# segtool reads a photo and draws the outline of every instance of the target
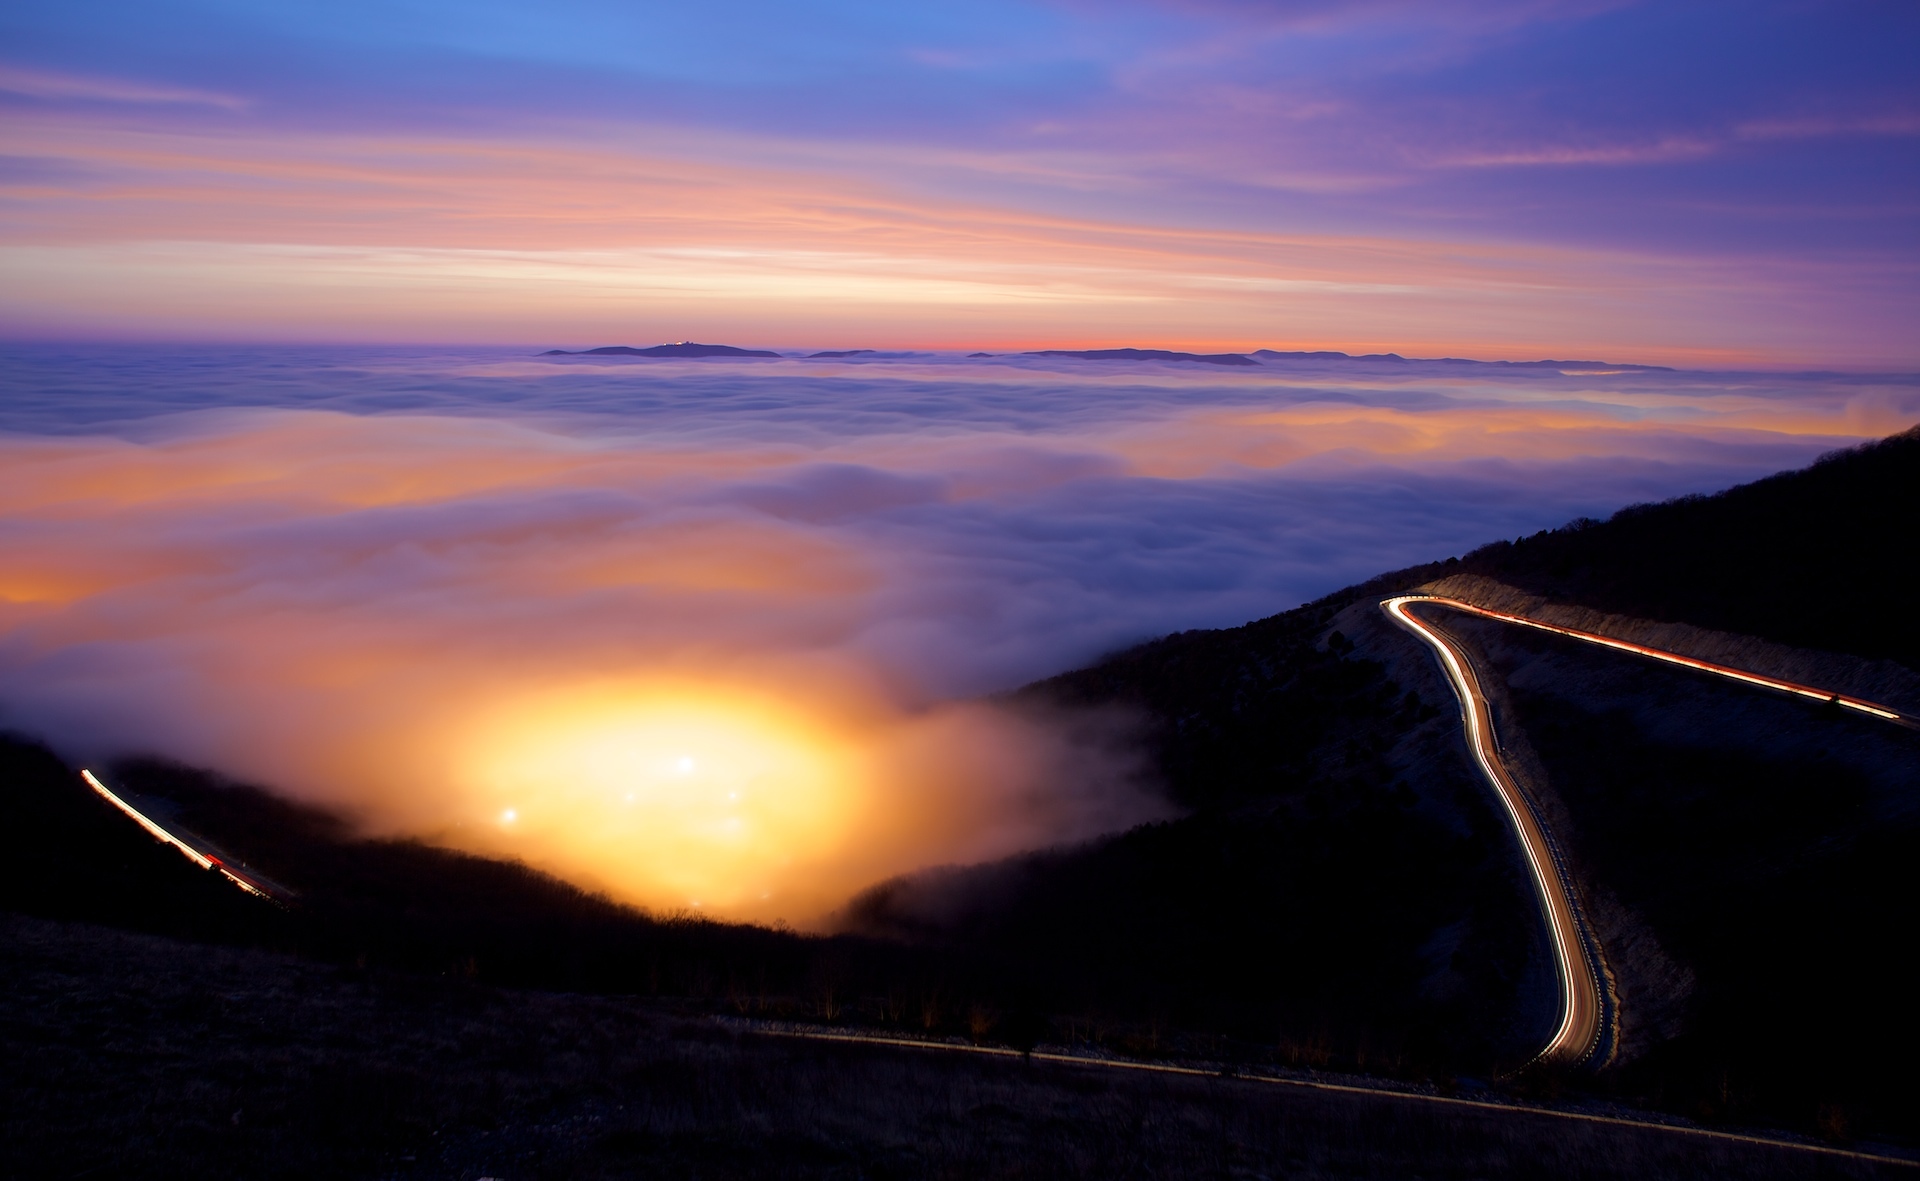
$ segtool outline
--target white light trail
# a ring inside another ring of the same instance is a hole
[[[80,775],[90,788],[136,822],[151,835],[162,842],[173,847],[202,869],[216,870],[229,881],[248,893],[272,900],[269,893],[230,870],[221,862],[198,851],[153,821],[108,788],[87,769],[81,769]]]
[[[1553,938],[1563,993],[1563,1015],[1560,1027],[1536,1060],[1584,1060],[1597,1045],[1605,1013],[1599,967],[1582,937],[1572,886],[1553,851],[1546,830],[1500,758],[1490,712],[1470,665],[1450,641],[1409,613],[1410,604],[1429,604],[1567,637],[1756,686],[1838,706],[1919,730],[1920,722],[1877,703],[1609,637],[1433,595],[1405,595],[1384,600],[1380,606],[1398,623],[1434,649],[1460,702],[1470,748],[1485,778],[1493,785],[1519,837]]]
[[[1440,601],[1419,596],[1402,596],[1384,601],[1381,606],[1395,621],[1428,644],[1439,657],[1461,706],[1470,748],[1482,772],[1505,807],[1526,858],[1536,892],[1551,933],[1561,986],[1562,1018],[1559,1027],[1534,1060],[1581,1062],[1598,1046],[1605,1012],[1600,975],[1583,942],[1570,882],[1554,856],[1544,828],[1498,754],[1489,708],[1468,663],[1446,638],[1408,613],[1408,604]]]
[[[1458,600],[1436,596],[1411,596],[1401,601],[1422,601],[1521,626],[1537,629],[1750,684],[1842,707],[1908,726],[1919,724],[1916,720],[1877,703],[1705,661],[1595,633],[1568,628],[1525,617],[1479,607]]]

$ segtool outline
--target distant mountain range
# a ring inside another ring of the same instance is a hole
[[[1397,364],[1481,365],[1514,368],[1647,371],[1672,372],[1669,367],[1586,360],[1486,361],[1458,358],[1407,358],[1395,353],[1355,355],[1334,351],[1278,351],[1264,348],[1248,354],[1234,353],[1200,354],[1173,350],[1128,348],[1078,350],[1060,349],[1035,350],[1006,355],[1099,361],[1180,362],[1242,367],[1286,361],[1336,361]],[[544,351],[540,356],[623,356],[673,358],[736,357],[779,358],[790,355],[772,351],[683,341],[644,348],[629,346],[607,346],[575,351],[555,349]],[[803,359],[838,359],[898,356],[867,348],[795,354]],[[976,352],[967,355],[969,359],[991,359],[1003,354]]]
[[[1221,365],[1242,366],[1259,364],[1246,356],[1239,354],[1202,354],[1154,349],[1118,348],[1095,350],[1045,350],[1031,351],[1021,354],[1027,356],[1060,357],[1100,361],[1182,361]]]
[[[779,358],[782,354],[772,351],[747,349],[731,346],[683,342],[642,348],[627,346],[607,346],[571,352],[557,349],[549,350],[539,355],[546,356],[583,355],[596,356],[624,356],[685,358],[732,357]]]
[[[1407,358],[1395,353],[1354,355],[1332,351],[1279,351],[1261,348],[1250,355],[1270,361],[1293,360],[1313,360],[1375,362],[1407,364],[1484,365],[1517,368],[1566,369],[1599,369],[1664,372],[1672,372],[1671,367],[1585,360],[1489,361],[1450,357],[1436,358]]]

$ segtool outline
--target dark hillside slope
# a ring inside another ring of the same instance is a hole
[[[187,767],[142,760],[116,764],[108,781],[185,838],[292,893],[284,908],[256,901],[157,843],[83,786],[74,772],[40,746],[0,739],[0,802],[35,835],[27,856],[6,861],[0,909],[301,953],[321,960],[524,987],[681,998],[732,1012],[886,1026],[1015,1042],[1071,1033],[1137,1049],[1219,1048],[1207,1038],[1226,1033],[1254,1060],[1327,1062],[1417,1073],[1487,1060],[1487,1027],[1506,1023],[1509,1005],[1485,1003],[1526,956],[1524,935],[1456,972],[1450,957],[1467,939],[1459,932],[1428,946],[1472,909],[1463,889],[1484,850],[1501,848],[1497,831],[1455,834],[1410,809],[1386,779],[1294,798],[1286,807],[1312,820],[1290,825],[1276,803],[1264,819],[1147,827],[1094,850],[1029,859],[1024,870],[1051,891],[1024,924],[929,948],[844,936],[825,938],[637,912],[528,868],[412,842],[362,839],[338,818]],[[1476,931],[1524,934],[1524,915],[1488,915]]]
[[[1680,622],[1873,659],[1890,659],[1920,671],[1920,615],[1909,609],[1920,591],[1920,425],[1887,439],[1828,455],[1805,470],[1787,472],[1717,494],[1625,508],[1606,522],[1583,521],[1511,543],[1494,543],[1463,558],[1460,571],[1483,574],[1549,599],[1647,619]]]
[[[1276,785],[1322,775],[1346,778],[1362,752],[1381,752],[1402,734],[1420,708],[1371,661],[1342,658],[1341,640],[1328,641],[1333,618],[1344,609],[1456,573],[1482,574],[1541,596],[1624,615],[1680,622],[1920,667],[1920,613],[1899,609],[1920,595],[1912,569],[1920,559],[1920,426],[1888,439],[1828,455],[1807,469],[1784,473],[1717,494],[1628,507],[1606,522],[1585,520],[1514,542],[1496,542],[1464,557],[1393,572],[1285,613],[1235,628],[1172,634],[1024,689],[1014,698],[1084,706],[1122,705],[1144,713],[1158,765],[1176,800],[1194,807],[1226,806],[1271,794]]]

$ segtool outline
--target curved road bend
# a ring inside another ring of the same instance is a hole
[[[1395,622],[1429,645],[1436,653],[1460,702],[1469,746],[1481,770],[1503,803],[1523,850],[1554,947],[1562,995],[1562,1016],[1557,1030],[1533,1061],[1578,1064],[1591,1057],[1604,1040],[1611,1044],[1612,1011],[1606,1000],[1596,948],[1586,933],[1573,899],[1571,884],[1541,822],[1502,759],[1494,732],[1491,710],[1466,655],[1448,638],[1410,613],[1409,606],[1424,603],[1454,606],[1454,602],[1426,596],[1400,596],[1383,601],[1380,606]]]
[[[1564,627],[1439,596],[1411,595],[1384,600],[1380,606],[1399,624],[1429,644],[1439,657],[1460,702],[1474,756],[1506,807],[1526,853],[1538,895],[1553,934],[1565,1001],[1561,1028],[1540,1054],[1540,1059],[1580,1061],[1592,1054],[1603,1032],[1610,1034],[1614,1016],[1605,1002],[1595,944],[1582,924],[1556,850],[1501,760],[1489,710],[1466,656],[1439,632],[1418,621],[1407,609],[1413,604],[1429,604],[1566,637],[1771,690],[1826,703],[1918,731],[1920,720],[1878,703],[1581,630]]]

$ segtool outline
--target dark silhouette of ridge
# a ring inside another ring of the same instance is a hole
[[[805,359],[833,359],[854,357],[874,354],[877,350],[869,349],[853,349],[849,350],[823,351],[811,354]]]
[[[1036,350],[1020,354],[1030,356],[1063,357],[1099,361],[1120,360],[1193,362],[1233,366],[1251,366],[1259,363],[1242,354],[1202,354],[1156,349],[1119,348],[1091,350]]]
[[[541,356],[568,355],[610,355],[652,357],[698,358],[719,356],[734,357],[778,358],[782,355],[774,351],[744,349],[732,346],[704,344],[684,341],[645,348],[626,346],[604,346],[586,350],[572,351],[555,349],[544,352]]]

